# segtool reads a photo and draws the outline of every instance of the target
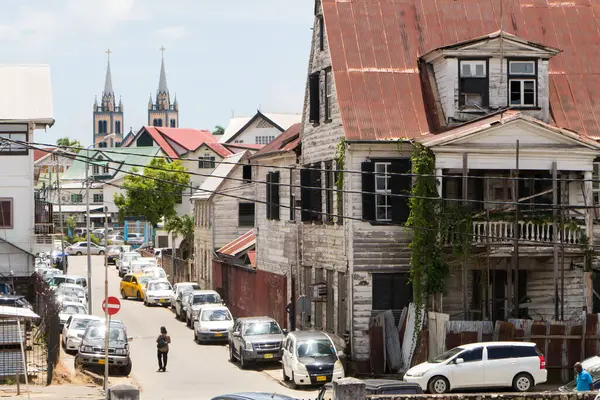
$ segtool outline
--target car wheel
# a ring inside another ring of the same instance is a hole
[[[285,382],[289,381],[289,377],[288,377],[285,372],[285,368],[286,367],[282,366],[282,370],[283,380]]]
[[[521,373],[517,375],[514,377],[512,387],[515,391],[522,392],[526,392],[530,390],[534,385],[533,379],[532,379],[531,375],[530,375],[526,373]]]
[[[136,296],[137,301],[142,301],[142,299],[141,294],[138,290]]]
[[[296,390],[297,389],[297,385],[295,379],[294,373],[292,372],[291,380],[290,385],[292,390]]]
[[[235,357],[233,353],[233,345],[230,341],[229,346],[229,361],[233,363],[235,362]]]
[[[100,255],[104,255],[104,251],[100,250],[98,254]]]
[[[83,253],[79,251],[75,254],[78,256],[81,256],[82,254]]]
[[[123,289],[121,291],[121,295],[123,299],[127,299],[127,297]]]
[[[242,369],[246,369],[248,367],[248,363],[245,359],[244,354],[242,350],[242,348],[240,348],[239,352],[240,366]]]
[[[131,373],[132,369],[132,362],[130,358],[128,365],[124,367],[122,367],[121,372],[124,376],[128,376]]]
[[[149,305],[145,298],[144,297],[143,303],[145,307],[148,307]]]
[[[428,389],[429,393],[434,394],[443,394],[449,391],[449,383],[447,379],[441,376],[435,376],[429,381],[428,385]]]

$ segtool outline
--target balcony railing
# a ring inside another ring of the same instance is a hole
[[[54,224],[50,223],[35,223],[34,228],[34,233],[37,235],[51,235],[55,233],[54,230]]]
[[[472,226],[473,244],[478,244],[483,245],[488,243],[494,245],[504,244],[509,245],[513,243],[515,236],[514,222],[510,221],[474,221]],[[527,221],[519,221],[519,241],[524,242],[546,244],[551,244],[554,242],[553,223],[539,223]],[[565,225],[559,232],[558,242],[562,242],[566,244],[581,244],[584,230],[583,226],[571,225]],[[453,235],[458,235],[455,233],[448,234],[448,244],[450,244]],[[489,234],[488,231],[488,223],[489,225]]]

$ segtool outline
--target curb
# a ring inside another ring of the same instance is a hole
[[[102,386],[104,385],[104,377],[97,374],[88,370],[84,369],[81,372],[85,375],[91,378],[93,382],[97,385]]]

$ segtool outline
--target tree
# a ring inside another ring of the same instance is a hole
[[[222,126],[218,125],[216,125],[214,130],[213,130],[212,134],[216,136],[223,135],[225,132],[224,128]]]
[[[170,163],[162,158],[154,158],[144,169],[143,175],[138,172],[137,168],[132,169],[133,174],[127,175],[124,179],[123,188],[124,193],[115,193],[114,201],[118,208],[119,221],[123,221],[126,216],[142,216],[156,228],[162,218],[168,219],[176,215],[175,207],[181,200],[182,192],[189,187],[189,176],[179,160]]]
[[[66,149],[71,151],[77,153],[83,148],[79,140],[72,140],[67,137],[63,137],[63,138],[58,139],[56,143],[59,148],[66,148]]]
[[[193,250],[194,230],[195,224],[192,216],[186,214],[180,216],[176,215],[166,220],[165,225],[165,229],[172,234],[174,242],[179,237],[183,238],[180,248],[183,258],[186,259],[191,257]]]

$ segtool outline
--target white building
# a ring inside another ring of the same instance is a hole
[[[33,255],[40,249],[36,242],[36,222],[43,220],[47,221],[51,216],[47,208],[42,209],[41,204],[36,205],[34,198],[34,175],[33,150],[23,145],[17,144],[12,141],[35,142],[35,130],[46,129],[54,124],[49,66],[20,66],[0,65],[0,86],[3,94],[0,98],[0,136],[8,140],[0,140],[0,205],[0,279],[7,276],[22,277],[30,276],[34,270]],[[40,209],[36,216],[36,208]]]
[[[253,117],[235,117],[231,119],[224,133],[220,139],[220,142],[232,145],[265,145],[269,143],[292,125],[301,122],[302,114],[264,113],[258,111]]]

